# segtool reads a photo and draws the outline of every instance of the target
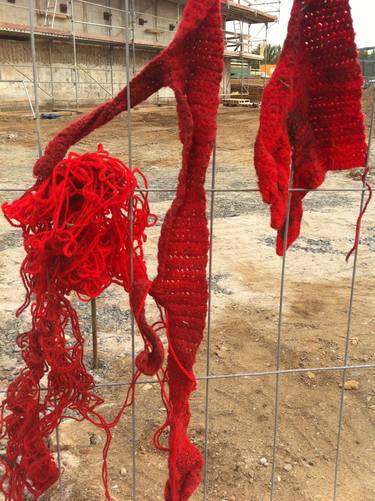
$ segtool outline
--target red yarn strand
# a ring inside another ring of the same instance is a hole
[[[68,298],[73,291],[80,299],[88,301],[97,296],[116,279],[126,291],[130,290],[129,263],[131,251],[133,255],[136,282],[145,280],[145,268],[142,247],[149,221],[154,224],[155,218],[149,211],[147,193],[136,194],[135,189],[140,187],[133,173],[117,159],[112,159],[100,145],[97,153],[90,153],[80,156],[73,154],[58,164],[48,178],[37,182],[19,199],[3,205],[4,214],[12,225],[22,228],[26,255],[20,271],[26,290],[26,299],[18,314],[30,306],[32,317],[31,330],[18,336],[17,343],[20,348],[26,367],[9,387],[1,408],[1,437],[8,436],[6,460],[0,460],[5,471],[0,481],[0,490],[7,500],[21,501],[25,488],[36,498],[44,493],[58,478],[58,470],[51,453],[46,445],[46,440],[57,427],[67,410],[103,429],[107,436],[103,454],[103,480],[107,499],[110,499],[107,482],[107,456],[111,438],[110,429],[118,424],[122,414],[134,399],[135,385],[141,371],[135,373],[125,401],[112,421],[107,423],[97,409],[104,400],[94,394],[94,380],[85,367],[83,360],[83,340],[77,315]],[[130,239],[130,202],[134,210],[134,243]],[[41,379],[47,376],[47,391],[42,394],[40,390]],[[68,329],[74,342],[67,342],[65,335]]]
[[[346,262],[348,262],[352,254],[358,249],[362,219],[367,210],[367,209],[372,198],[373,193],[371,185],[367,181],[367,177],[371,169],[368,165],[364,170],[363,174],[362,174],[361,178],[363,185],[367,187],[368,193],[367,200],[366,200],[362,209],[357,219],[356,225],[355,238],[353,246],[346,256]]]

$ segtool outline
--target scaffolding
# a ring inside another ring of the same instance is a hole
[[[184,4],[183,0],[168,2],[169,7],[166,13],[164,0],[150,0],[147,7],[133,0],[128,11],[123,0],[67,0],[63,3],[56,0],[33,0],[29,18],[27,1],[8,4],[6,10],[1,8],[6,3],[0,2],[0,36],[9,41],[28,40],[33,30],[37,45],[48,46],[48,61],[37,60],[37,85],[42,94],[41,105],[53,110],[63,106],[74,106],[75,110],[113,96],[124,86],[123,63],[115,65],[115,55],[123,52],[123,48],[128,42],[131,48],[131,76],[146,62],[144,54],[150,59],[169,44],[176,31]],[[281,0],[268,2],[257,0],[250,2],[246,0],[221,0],[225,41],[226,74],[222,86],[222,98],[231,97],[233,89],[236,96],[250,97],[250,89],[259,79],[259,71],[252,70],[254,61],[260,63],[265,61],[266,55],[263,49],[257,54],[257,47],[266,47],[268,25],[277,22]],[[1,76],[9,82],[23,80],[32,86],[32,65],[28,62],[16,62],[4,59],[0,62]],[[82,64],[80,53],[88,46],[94,46],[105,54],[101,66]],[[66,65],[53,60],[64,43],[70,48],[70,60]],[[173,95],[157,94],[157,104],[173,102]],[[240,84],[230,78],[232,67],[240,68]],[[126,25],[127,13],[130,22]]]
[[[366,47],[358,49],[360,55],[359,60],[361,67],[364,80],[364,86],[367,87],[375,83],[375,56],[374,58],[375,50],[375,46],[370,47]],[[370,58],[365,56],[365,54],[373,54]]]
[[[261,99],[262,93],[270,72],[268,66],[269,64],[267,51],[268,37],[268,31],[271,26],[279,20],[281,0],[272,0],[268,2],[263,0],[237,0],[236,3],[245,6],[250,6],[262,13],[266,13],[273,17],[273,21],[255,23],[250,20],[233,20],[230,24],[233,32],[226,32],[227,46],[231,46],[232,50],[239,53],[238,59],[231,59],[230,89],[231,93],[230,96],[232,103],[234,99],[246,99],[250,102],[259,104]]]

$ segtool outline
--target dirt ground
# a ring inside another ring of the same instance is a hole
[[[213,270],[212,285],[211,374],[223,376],[209,381],[209,441],[207,473],[209,501],[262,501],[269,498],[275,401],[275,376],[269,373],[275,369],[281,262],[274,252],[274,233],[269,226],[269,214],[258,193],[220,192],[214,198]],[[345,263],[345,255],[352,245],[361,192],[314,192],[305,199],[305,212],[301,237],[289,251],[286,262],[286,279],[281,346],[281,369],[335,367],[343,364],[353,261]],[[275,501],[332,500],[338,425],[341,373],[335,370],[283,374],[280,378],[280,399],[277,444]],[[355,389],[346,390],[337,497],[339,501],[369,501],[375,499],[375,369],[356,369],[347,371],[347,380],[353,380]],[[142,107],[132,113],[132,142],[133,164],[141,167],[149,179],[151,188],[174,189],[180,161],[180,145],[177,139],[174,107]],[[29,317],[15,319],[14,313],[24,297],[18,270],[23,254],[19,232],[9,227],[3,217],[0,222],[0,377],[2,389],[18,373],[22,364],[14,342],[16,335],[29,325]],[[349,363],[353,365],[375,364],[375,207],[372,203],[365,216],[358,262],[349,348]],[[259,111],[245,108],[221,108],[219,114],[216,188],[256,188],[252,157],[252,149],[258,124]],[[62,459],[65,470],[62,481],[66,500],[93,501],[104,499],[100,476],[103,436],[90,425],[65,421],[61,426]],[[136,409],[136,443],[137,499],[144,501],[161,500],[166,476],[166,455],[153,449],[151,436],[165,416],[157,384],[138,385]],[[130,371],[130,318],[127,300],[122,291],[114,287],[104,293],[98,301],[99,346],[101,366],[94,374],[98,384],[129,381]],[[33,121],[26,116],[8,114],[0,116],[0,173],[2,190],[28,187],[32,181],[31,171],[36,155]],[[114,501],[130,501],[132,480],[131,413],[127,412],[115,432],[109,458],[110,487]],[[83,141],[73,151],[92,151],[100,141],[110,152],[126,161],[128,156],[126,117],[121,116]],[[193,414],[190,430],[191,439],[203,450],[205,426],[205,382],[201,380],[191,401]],[[106,400],[103,410],[108,417],[114,415],[126,391],[126,386],[97,388]],[[324,188],[361,188],[359,177],[342,172],[328,175]],[[91,367],[90,313],[87,303],[77,305],[87,343],[86,366]],[[150,196],[152,209],[162,220],[173,193],[155,193]],[[65,116],[55,121],[42,121],[42,136],[44,144],[73,117]],[[155,273],[155,254],[160,225],[150,231],[146,251],[150,274]],[[205,376],[207,346],[204,340],[196,368],[197,376]],[[1,200],[10,200],[18,195],[14,192],[1,192]],[[253,377],[223,377],[248,372],[263,373]],[[60,500],[55,488],[44,500]],[[202,500],[202,488],[192,497],[193,501]],[[208,172],[207,187],[212,181]]]

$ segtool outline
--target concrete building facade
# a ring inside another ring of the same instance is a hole
[[[0,7],[0,81],[1,107],[25,106],[27,102],[27,91],[31,97],[33,93],[30,34],[32,25],[35,33],[38,86],[41,105],[50,108],[69,106],[78,108],[108,99],[119,91],[126,84],[125,59],[125,43],[129,41],[131,58],[130,75],[134,74],[171,41],[182,15],[185,1],[181,0],[95,0],[34,0],[30,21],[29,0],[2,0]],[[245,61],[260,57],[251,51],[253,39],[246,31],[253,24],[267,25],[277,20],[274,13],[264,12],[250,5],[247,0],[222,0],[223,26],[226,40],[225,63],[225,72],[222,84],[222,95],[230,94],[230,66],[232,60]],[[161,104],[173,101],[173,93],[168,89],[164,89],[151,99]]]

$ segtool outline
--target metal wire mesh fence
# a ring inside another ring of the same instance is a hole
[[[283,368],[281,362],[282,354],[285,302],[285,288],[288,254],[285,248],[281,266],[279,295],[275,345],[274,369],[258,371],[250,370],[219,374],[212,369],[212,310],[213,270],[215,254],[215,248],[211,237],[208,268],[209,298],[206,337],[206,349],[205,372],[197,377],[204,387],[204,454],[205,462],[202,495],[204,500],[209,499],[209,485],[208,472],[210,465],[209,451],[210,447],[209,437],[210,425],[211,385],[213,381],[231,380],[235,381],[262,378],[272,378],[274,382],[273,397],[273,413],[271,467],[268,493],[263,493],[272,501],[275,496],[277,476],[280,416],[281,412],[280,398],[282,385],[288,385],[287,378],[297,374],[333,372],[340,374],[341,380],[340,396],[337,417],[337,428],[332,493],[326,493],[326,499],[337,500],[341,458],[342,454],[342,433],[345,408],[345,383],[349,370],[368,371],[375,368],[375,363],[351,364],[349,354],[353,317],[353,307],[358,265],[358,248],[355,252],[351,273],[351,280],[344,341],[344,356],[341,364],[287,368]],[[250,195],[258,192],[258,188],[217,188],[217,161],[216,146],[212,158],[211,175],[207,192],[210,198],[208,208],[210,234],[213,235],[215,230],[215,203],[217,195],[221,193],[230,193],[233,197],[240,193]],[[38,151],[41,156],[43,149],[39,118],[39,93],[32,12],[33,1],[29,0],[30,23],[31,27],[30,39],[31,43],[34,89],[35,127]],[[126,82],[130,82],[135,55],[130,37],[130,20],[134,13],[134,3],[125,0],[124,9],[126,13],[125,22],[126,43],[125,48],[125,72]],[[137,499],[137,469],[136,436],[137,414],[136,404],[134,402],[131,409],[131,469],[132,473],[131,496],[133,500]],[[322,188],[314,191],[319,192],[348,192],[359,193],[359,214],[364,204],[367,190],[364,179],[362,188]],[[131,169],[133,164],[132,121],[132,110],[130,105],[127,110],[128,144],[128,164]],[[132,372],[134,376],[136,347],[135,342],[136,333],[134,318],[131,317],[131,344]],[[97,388],[116,388],[130,384],[130,380],[111,382],[99,382]],[[56,430],[56,448],[58,467],[62,471],[61,449],[59,429]],[[374,108],[373,104],[369,132],[369,155],[370,155],[373,132]],[[287,221],[285,227],[285,235],[288,231],[291,196],[293,191],[290,179]],[[174,187],[159,189],[148,189],[150,193],[174,193]],[[65,499],[63,480],[61,474],[58,488],[61,501]],[[23,188],[14,187],[0,190],[4,192],[22,192]],[[136,384],[157,384],[155,380],[142,379]],[[130,89],[128,86],[127,103],[131,103]],[[96,315],[95,303],[90,314]],[[133,271],[131,263],[131,275]]]

